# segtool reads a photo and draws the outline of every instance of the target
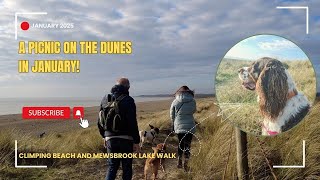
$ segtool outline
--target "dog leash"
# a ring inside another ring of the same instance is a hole
[[[165,172],[165,170],[163,166],[162,159],[160,159],[160,165],[162,169],[163,172]]]

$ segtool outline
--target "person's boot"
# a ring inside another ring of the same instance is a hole
[[[182,156],[178,156],[178,159],[177,168],[182,168]]]
[[[188,172],[189,170],[188,163],[189,159],[187,157],[186,159],[185,157],[183,166],[185,171]]]

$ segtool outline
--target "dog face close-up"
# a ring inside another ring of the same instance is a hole
[[[164,152],[166,149],[166,145],[163,143],[159,144],[157,144],[156,148],[158,151],[159,152]]]
[[[238,73],[240,79],[242,82],[242,86],[247,89],[250,90],[255,90],[255,81],[251,76],[249,70],[250,72],[250,67],[243,67],[238,70],[239,75]]]
[[[256,89],[257,82],[261,73],[268,63],[273,60],[273,59],[265,57],[266,58],[262,58],[254,62],[248,67],[243,67],[238,70],[238,74],[239,78],[242,82],[242,86],[247,89],[252,91]]]
[[[160,131],[159,128],[153,126],[149,124],[149,126],[151,129],[151,131],[153,131],[157,134],[159,134]]]
[[[259,98],[260,110],[262,114],[273,119],[278,116],[281,111],[285,106],[286,100],[287,102],[288,86],[287,77],[286,73],[285,68],[281,62],[277,60],[272,58],[264,57],[252,63],[250,67],[244,67],[239,70],[239,76],[243,87],[249,90],[256,90],[258,94]]]

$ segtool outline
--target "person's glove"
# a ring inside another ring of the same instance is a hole
[[[136,152],[140,152],[140,148],[139,144],[133,144],[133,151]]]
[[[107,142],[103,137],[103,144],[104,148],[107,148]]]
[[[175,133],[174,126],[172,124],[172,128],[171,135],[173,135],[174,137]]]

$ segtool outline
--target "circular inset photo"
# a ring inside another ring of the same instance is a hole
[[[289,130],[297,125],[308,114],[316,96],[316,75],[312,64],[306,54],[294,43],[289,40],[279,36],[273,35],[256,35],[243,40],[236,44],[229,50],[221,61],[218,68],[215,80],[215,84],[216,96],[224,118],[247,133],[252,133],[258,135],[273,136]]]

